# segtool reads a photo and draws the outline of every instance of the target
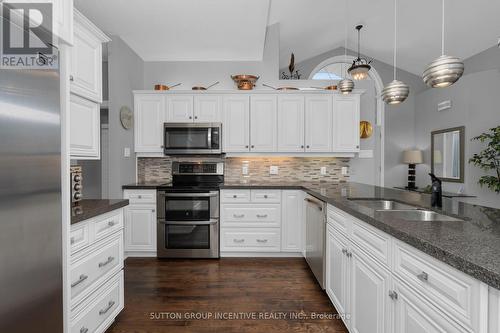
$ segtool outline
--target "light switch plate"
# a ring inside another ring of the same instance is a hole
[[[246,165],[242,166],[242,174],[244,175],[248,175],[249,169],[248,171],[248,166],[244,166]]]
[[[277,175],[279,174],[279,170],[278,166],[270,166],[270,175]]]
[[[342,167],[341,170],[342,175],[345,175],[343,176],[349,175],[349,168],[347,167]]]
[[[131,152],[129,147],[125,147],[124,150],[124,157],[130,157]]]
[[[326,175],[327,173],[327,168],[323,166],[322,168],[321,166],[320,173],[322,175]]]

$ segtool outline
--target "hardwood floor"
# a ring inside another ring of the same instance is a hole
[[[315,314],[327,315],[333,318],[336,311],[325,294],[316,282],[305,261],[301,258],[285,258],[281,259],[261,258],[252,259],[242,258],[226,258],[219,260],[158,260],[154,258],[128,258],[125,263],[125,308],[106,333],[151,333],[162,332],[175,333],[198,332],[203,333],[222,332],[226,333],[321,332],[348,332],[340,319],[322,319],[310,318]],[[190,318],[195,315],[206,316],[202,319]],[[221,319],[214,316],[226,316]]]

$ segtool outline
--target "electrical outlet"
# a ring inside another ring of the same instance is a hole
[[[242,175],[248,175],[249,171],[248,167],[247,165],[243,165],[242,168]]]
[[[321,166],[320,173],[322,175],[326,175],[327,173],[327,169],[324,165],[322,168]]]
[[[125,147],[124,150],[124,157],[130,157],[131,152],[129,147]]]
[[[278,166],[270,166],[270,175],[278,175],[279,171]]]
[[[342,167],[341,170],[342,175],[346,176],[349,175],[349,168],[347,167]]]

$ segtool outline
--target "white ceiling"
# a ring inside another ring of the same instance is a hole
[[[290,53],[294,51],[296,63],[303,60],[344,45],[344,25],[346,14],[344,0],[272,0],[269,24],[279,22],[281,33],[280,56],[280,67],[284,67],[288,64]],[[441,0],[398,0],[398,66],[410,72],[420,75],[427,64],[441,54]],[[448,0],[446,3],[445,53],[463,58],[467,58],[496,44],[500,35],[500,0]],[[394,0],[358,0],[349,2],[348,19],[348,48],[356,50],[356,36],[355,25],[360,23],[365,25],[361,37],[361,52],[384,62],[392,64]]]
[[[262,60],[269,9],[269,0],[250,1],[246,0],[142,0],[138,2],[132,2],[120,0],[76,0],[74,5],[106,33],[118,35],[145,61],[249,61]]]
[[[393,25],[393,0],[365,0],[349,1],[349,10],[346,16],[345,0],[143,0],[138,3],[119,0],[75,0],[78,8],[102,29],[108,33],[118,35],[146,61],[231,61],[262,60],[266,25],[280,23],[280,67],[287,66],[290,53],[294,51],[297,62],[344,45],[344,19],[348,17],[348,48],[356,49],[355,25],[361,23],[365,25],[362,34],[362,53],[392,65]],[[398,0],[398,66],[410,72],[420,75],[428,62],[440,55],[441,0]],[[446,5],[446,53],[465,59],[496,44],[500,33],[500,0],[447,0]]]

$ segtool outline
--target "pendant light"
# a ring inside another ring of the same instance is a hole
[[[342,80],[338,82],[338,88],[341,93],[345,95],[351,93],[354,88],[354,82],[350,79],[347,76],[347,72],[345,68],[347,66],[345,66],[347,62],[347,20],[348,14],[347,16],[348,9],[347,0],[345,0],[345,16],[344,39],[344,50],[345,52],[344,57],[344,61],[342,65],[343,78]]]
[[[359,25],[354,28],[358,31],[358,52],[357,57],[353,62],[351,66],[348,70],[349,74],[353,77],[354,80],[363,80],[367,78],[368,77],[368,73],[371,68],[370,63],[373,61],[369,61],[364,58],[360,58],[360,32],[363,27],[363,25]]]
[[[384,102],[391,105],[398,104],[404,102],[407,98],[409,94],[409,86],[403,82],[396,79],[397,67],[397,0],[394,0],[394,54],[393,58],[394,72],[394,77],[393,81],[388,84],[382,91],[382,98]]]
[[[442,23],[441,56],[429,64],[423,74],[423,80],[426,85],[433,88],[438,88],[447,87],[453,84],[460,79],[464,71],[464,63],[459,57],[448,56],[444,54],[445,9],[445,5],[444,0],[442,0]]]

